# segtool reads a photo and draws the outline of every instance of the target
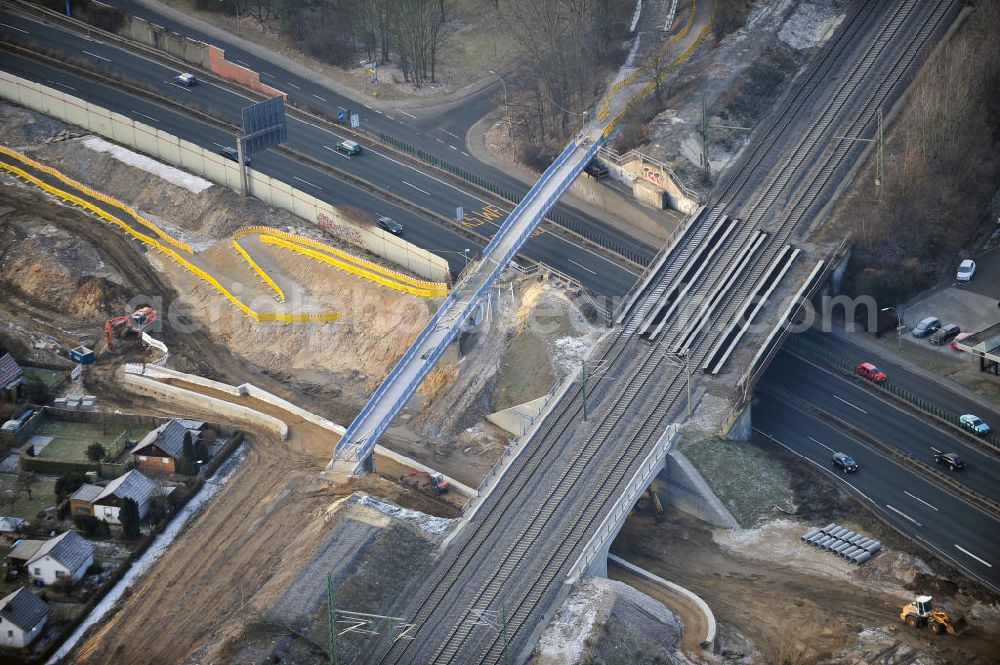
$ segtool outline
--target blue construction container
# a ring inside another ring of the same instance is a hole
[[[82,345],[70,350],[70,356],[73,361],[79,364],[89,365],[94,363],[94,351]]]

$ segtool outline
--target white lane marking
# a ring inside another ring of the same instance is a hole
[[[418,118],[416,116],[401,109],[395,109],[399,112],[413,119],[414,119]]]
[[[844,399],[839,397],[840,396],[833,395],[834,398],[855,409],[865,414],[868,414],[868,412],[861,408]]]
[[[381,153],[377,149],[369,148],[368,153],[374,154],[399,166],[410,170],[425,178],[428,178],[465,196],[485,204],[492,204],[492,203],[453,184],[431,175],[422,172],[412,165],[400,161],[385,153]],[[617,269],[638,277],[639,273],[630,267],[620,265],[611,259],[601,255],[586,247],[575,243],[570,240],[557,235],[549,234],[551,238],[555,238],[591,256],[594,260],[606,263]],[[500,225],[495,222],[490,223],[498,229]],[[505,215],[511,211],[500,209]]]
[[[168,84],[178,88],[190,94],[191,90],[189,87],[180,85],[174,82],[169,80],[165,80],[164,82]]]
[[[962,552],[990,568],[992,568],[991,564],[983,559],[973,554],[964,548],[957,544],[955,544],[955,547]]]
[[[467,157],[471,157],[471,155],[468,155],[470,154],[464,151],[461,151],[462,154]]]
[[[426,195],[430,196],[432,194],[431,193],[404,180],[403,179],[402,183],[416,190],[421,192]]]
[[[922,524],[910,516],[889,504],[885,504],[886,508],[898,514],[904,518],[908,520],[917,526],[922,528]]]
[[[327,102],[328,100],[318,95],[314,94],[312,96],[317,99],[323,102]]]
[[[877,506],[876,502],[870,497],[849,481],[841,474],[833,472],[830,467],[826,466],[795,450],[775,437],[764,432],[756,427],[752,427],[753,430],[781,446],[804,461],[814,465],[822,472],[828,474],[838,481],[844,483],[874,506]]]
[[[26,30],[22,29],[5,23],[0,23],[1,26],[26,34],[31,34]]]
[[[287,85],[298,90],[302,89],[300,87],[300,86],[290,82],[286,82]]]
[[[811,436],[806,437],[826,449],[832,453],[837,451],[832,448],[824,444]]]
[[[936,453],[942,453],[942,451],[932,446],[929,448]]]
[[[437,137],[435,137],[435,140],[440,143],[442,144],[446,144],[445,143],[441,138]]]
[[[249,64],[243,61],[238,59],[234,59],[235,62],[245,67],[250,68]]]
[[[592,274],[596,275],[597,273],[589,268],[575,261],[576,260],[569,259],[570,262]]]
[[[159,120],[153,117],[137,111],[132,111],[136,114],[153,121],[156,122],[160,122]]]
[[[68,89],[75,91],[77,90],[77,89],[71,86],[52,80],[48,80],[49,83]]]
[[[449,147],[453,150],[458,151],[458,148],[453,145],[449,145]]]
[[[274,78],[276,76],[268,72],[261,70],[260,74]]]
[[[375,109],[374,109],[376,113],[380,115],[384,115],[382,111]]]
[[[904,491],[905,494],[917,501],[929,507],[934,510],[939,512],[939,509],[935,506],[924,500],[914,495],[907,491]]]
[[[108,62],[112,61],[110,59],[90,52],[83,49],[82,53],[89,55],[95,58]]]
[[[319,186],[315,184],[300,178],[297,176],[293,176],[294,179],[299,181],[305,184],[313,187],[317,189],[321,190],[323,189]]]
[[[441,131],[447,134],[460,141],[463,141],[462,137],[459,136],[447,130],[441,130]]]
[[[338,156],[346,159],[350,159],[351,158],[332,147],[325,145],[322,147],[332,152]]]
[[[390,120],[395,121],[395,118],[387,114],[386,113],[386,118]]]

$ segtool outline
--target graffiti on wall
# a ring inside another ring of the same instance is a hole
[[[651,182],[659,187],[663,188],[662,177],[662,171],[658,168],[643,165],[641,173],[641,177],[646,180]]]
[[[319,226],[337,237],[347,242],[364,247],[363,239],[359,231],[351,226],[343,224],[339,224],[322,213],[319,213],[317,219]]]

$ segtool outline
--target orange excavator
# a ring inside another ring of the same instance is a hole
[[[405,481],[412,478],[425,478],[428,482],[435,496],[439,496],[447,492],[449,488],[449,484],[442,474],[438,473],[432,473],[425,471],[419,471],[415,470],[406,472],[401,476],[400,480]]]
[[[121,326],[127,326],[127,329],[138,334],[149,329],[158,317],[158,312],[150,307],[144,306],[136,310],[130,315],[117,317],[110,319],[105,322],[105,329],[107,344],[109,349],[113,347],[113,331]]]

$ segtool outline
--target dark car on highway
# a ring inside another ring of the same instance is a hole
[[[949,323],[938,330],[931,336],[929,341],[935,345],[944,345],[950,342],[961,333],[961,328],[957,324]]]
[[[934,458],[935,462],[948,467],[952,470],[959,470],[965,468],[965,462],[957,453],[935,453]]]
[[[393,234],[398,236],[402,235],[404,228],[401,224],[390,218],[385,216],[381,216],[377,218],[377,222],[380,227]]]
[[[228,147],[224,147],[219,149],[219,154],[227,159],[238,163],[238,151],[234,148]],[[250,165],[250,159],[248,158],[244,160],[244,164],[248,166]]]
[[[859,467],[855,460],[846,454],[838,452],[833,454],[832,461],[832,465],[841,469],[846,473],[851,472],[856,472]]]
[[[936,317],[926,317],[917,324],[912,331],[913,337],[922,338],[927,336],[937,331],[941,326],[940,320]]]

